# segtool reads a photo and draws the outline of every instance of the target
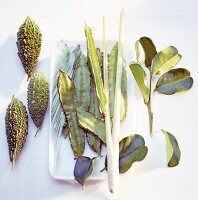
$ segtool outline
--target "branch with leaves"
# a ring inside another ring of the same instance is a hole
[[[181,68],[173,69],[181,59],[182,56],[179,54],[177,49],[173,46],[169,46],[157,53],[156,47],[150,38],[146,37],[142,37],[137,41],[135,45],[137,62],[130,63],[130,68],[143,97],[145,105],[146,105],[148,110],[149,124],[149,130],[151,137],[153,133],[153,120],[152,101],[153,93],[156,91],[162,94],[169,95],[189,90],[193,84],[193,80],[190,76],[190,72],[185,68]],[[154,84],[154,79],[158,78],[156,86]],[[147,79],[146,70],[150,76]],[[160,78],[159,75],[163,75]]]

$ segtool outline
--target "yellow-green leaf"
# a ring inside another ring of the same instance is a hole
[[[171,46],[169,46],[167,47],[158,53],[157,53],[153,59],[151,67],[152,76],[159,75],[164,73],[170,69],[176,66],[177,64],[180,60],[182,56],[178,53],[178,51],[175,47]]]
[[[116,81],[117,60],[118,54],[118,42],[116,42],[111,51],[108,58],[109,62],[108,63],[108,73],[109,91],[109,98],[110,114],[111,118],[113,118],[114,110],[115,89]],[[127,73],[125,68],[123,65],[122,69],[121,88],[121,98],[120,117],[120,121],[123,122],[126,117],[127,109]]]
[[[167,158],[168,166],[170,167],[174,167],[178,165],[180,160],[181,154],[181,152],[177,141],[175,137],[176,136],[174,136],[170,133],[166,131],[162,130],[165,136],[166,142]]]
[[[106,138],[105,123],[101,119],[97,119],[92,113],[88,112],[81,108],[78,108],[77,111],[78,120],[81,127],[86,130],[96,135],[105,143],[106,143]]]
[[[104,113],[105,111],[106,98],[104,90],[103,80],[102,79],[100,66],[98,58],[96,51],[96,49],[94,41],[92,34],[92,30],[86,24],[85,29],[85,34],[87,38],[87,43],[88,55],[91,66],[91,70],[93,75],[96,86],[96,92],[99,100],[100,108],[101,113]]]
[[[147,102],[149,98],[149,90],[145,83],[146,75],[144,70],[141,66],[140,64],[136,63],[131,63],[130,66],[130,68],[134,77],[139,88],[143,96],[145,102]]]

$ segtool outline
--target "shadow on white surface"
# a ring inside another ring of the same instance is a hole
[[[18,50],[17,51],[16,41],[16,37],[12,35],[7,38],[7,39],[0,48],[0,58],[1,62],[0,73],[1,74],[0,79],[0,89],[1,95],[6,95],[10,96],[14,94],[17,90],[19,84],[22,79],[24,78],[25,74],[25,73],[20,60],[17,54]]]

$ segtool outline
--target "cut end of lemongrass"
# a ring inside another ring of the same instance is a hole
[[[12,161],[12,169],[14,169],[15,163],[15,161]]]

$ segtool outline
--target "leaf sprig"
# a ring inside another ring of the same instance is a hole
[[[172,46],[168,46],[159,52],[158,53],[155,46],[151,39],[147,37],[141,37],[135,44],[136,53],[136,57],[137,61],[130,64],[130,68],[140,90],[142,94],[144,101],[145,105],[147,106],[149,119],[149,130],[151,137],[153,132],[153,122],[152,101],[152,97],[154,92],[156,91],[162,94],[169,95],[189,90],[193,84],[193,80],[190,76],[190,72],[185,68],[181,68],[173,69],[181,59],[182,57],[176,48]],[[157,84],[154,86],[154,79],[158,78]],[[146,70],[148,71],[149,76],[147,79]],[[159,75],[163,75],[159,78],[158,77]]]

